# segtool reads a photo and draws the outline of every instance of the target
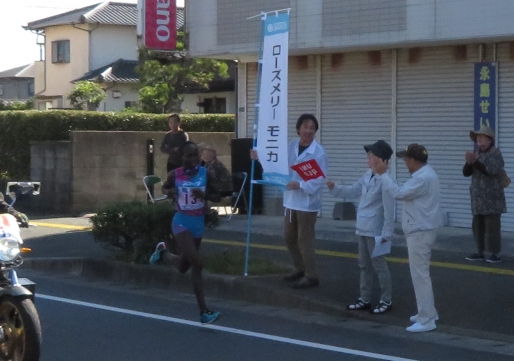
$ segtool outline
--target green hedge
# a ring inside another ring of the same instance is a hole
[[[174,206],[172,202],[161,202],[147,205],[137,202],[130,203],[120,203],[107,206],[91,218],[92,226],[92,233],[95,241],[100,242],[106,248],[119,254],[123,259],[134,262],[141,263],[146,262],[158,242],[163,241],[170,241],[171,223],[174,213]]]
[[[29,179],[30,173],[30,141],[56,141],[69,140],[71,131],[80,130],[111,131],[165,131],[169,130],[166,114],[99,112],[66,110],[38,111],[0,111],[0,173],[2,178],[15,179]],[[235,128],[235,117],[231,114],[181,114],[182,127],[185,131],[194,132],[233,132]]]
[[[106,206],[91,218],[92,226],[92,234],[95,240],[100,243],[106,248],[120,255],[122,259],[139,263],[146,263],[158,242],[167,241],[172,251],[176,252],[176,246],[171,235],[171,222],[175,213],[174,204],[170,201],[164,201],[153,204],[143,204],[139,202],[117,203]],[[211,228],[219,225],[219,217],[217,211],[211,210],[205,217],[205,226]]]

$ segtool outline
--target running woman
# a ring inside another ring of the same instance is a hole
[[[215,181],[208,174],[205,168],[200,166],[200,159],[198,147],[194,142],[187,141],[181,145],[179,150],[183,162],[183,166],[170,171],[163,187],[163,192],[174,199],[176,212],[172,221],[172,230],[179,252],[178,256],[169,251],[165,242],[158,243],[154,252],[150,258],[150,263],[154,264],[160,261],[178,268],[179,272],[184,273],[191,267],[192,282],[194,291],[200,311],[200,317],[201,323],[212,323],[219,318],[221,312],[214,312],[207,308],[205,301],[202,280],[202,274],[203,264],[199,252],[201,242],[204,232],[204,217],[207,206],[207,201],[219,202],[221,198],[219,192],[215,186]]]

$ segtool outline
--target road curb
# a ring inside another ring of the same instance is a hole
[[[367,312],[360,312],[348,311],[342,305],[336,305],[310,298],[311,295],[303,290],[294,290],[265,285],[268,278],[272,284],[272,279],[281,276],[229,276],[213,274],[204,272],[203,276],[205,293],[209,297],[228,298],[234,300],[266,305],[287,309],[294,309],[320,313],[341,318],[341,320],[352,319],[370,321],[388,325],[403,326],[405,321],[388,315],[373,315]],[[176,270],[162,265],[156,266],[115,261],[76,257],[56,257],[54,258],[33,258],[25,259],[21,269],[28,268],[39,271],[80,276],[113,282],[126,283],[142,287],[165,289],[187,293],[193,292],[189,273],[181,274]],[[438,324],[437,330],[447,334],[473,338],[495,343],[502,342],[509,344],[514,344],[514,336],[477,330],[466,329]],[[494,346],[506,346],[501,343]]]
[[[136,285],[185,292],[191,292],[192,287],[189,273],[180,274],[177,270],[163,266],[153,266],[116,261],[100,260],[87,258],[65,257],[57,258],[35,258],[25,259],[22,267],[25,267],[40,271],[81,276],[86,277],[107,280],[113,282],[124,282]],[[322,313],[342,317],[344,311],[342,307],[300,296],[288,289],[284,290],[265,286],[263,282],[257,281],[255,276],[246,277],[240,276],[230,276],[218,275],[204,272],[203,276],[205,293],[210,297],[224,297],[236,300],[262,304],[285,308],[291,308]]]

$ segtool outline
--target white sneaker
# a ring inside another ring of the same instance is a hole
[[[415,316],[412,316],[409,318],[410,322],[415,323],[417,322],[417,319],[418,315],[413,315]],[[436,321],[440,320],[439,319],[439,317],[437,317],[433,320]]]
[[[411,326],[407,328],[406,327],[406,331],[411,332],[417,332],[415,333],[423,332],[427,332],[436,329],[436,326],[435,321],[430,321],[424,324],[417,323],[415,323]]]

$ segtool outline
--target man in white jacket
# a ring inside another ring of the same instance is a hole
[[[378,157],[387,163],[394,152],[386,141],[380,140],[373,144],[364,146],[368,156],[368,169],[355,184],[346,186],[338,185],[331,181],[327,181],[327,185],[330,190],[330,194],[336,197],[354,199],[360,198],[357,214],[356,227],[356,233],[359,237],[358,246],[359,251],[360,285],[360,296],[356,302],[347,306],[348,310],[354,311],[361,310],[369,310],[371,306],[371,293],[373,286],[373,269],[377,274],[381,289],[380,302],[370,311],[374,314],[381,314],[390,310],[392,306],[392,289],[390,272],[384,254],[373,254],[376,246],[388,242],[392,242],[394,231],[394,197],[388,192],[383,192],[382,183],[375,175],[371,169],[373,157]]]
[[[408,146],[405,151],[397,152],[397,157],[403,158],[411,176],[402,186],[397,185],[386,172],[388,164],[378,159],[374,159],[373,168],[378,178],[382,180],[383,189],[393,195],[396,200],[403,201],[402,226],[407,242],[410,271],[415,293],[418,313],[410,318],[412,325],[405,330],[412,332],[423,332],[430,331],[436,328],[435,322],[439,319],[434,303],[434,297],[429,268],[432,247],[436,240],[438,227],[442,226],[442,215],[440,211],[440,189],[438,177],[432,167],[427,163],[428,153],[424,146],[414,143]]]
[[[294,283],[291,287],[299,289],[319,286],[319,279],[315,256],[315,226],[317,215],[321,208],[322,189],[325,184],[325,177],[319,177],[315,179],[303,180],[297,172],[292,170],[292,166],[311,160],[315,160],[323,173],[327,175],[327,157],[324,148],[313,138],[319,127],[318,121],[313,114],[303,114],[297,119],[296,128],[299,138],[290,142],[288,146],[288,157],[289,175],[291,179],[287,184],[283,197],[283,204],[285,208],[284,227],[284,233],[286,244],[294,266],[294,272],[283,279]],[[257,153],[254,149],[251,154],[252,159],[258,159]]]

